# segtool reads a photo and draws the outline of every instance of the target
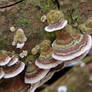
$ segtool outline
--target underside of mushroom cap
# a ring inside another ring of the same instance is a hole
[[[71,60],[65,61],[64,63],[64,67],[68,67],[76,65],[80,63],[83,58],[87,55],[89,51],[86,51],[85,53]]]
[[[59,64],[63,62],[61,61],[56,60],[51,57],[51,58],[44,59],[38,58],[35,62],[35,63],[39,68],[44,69],[50,69],[55,67]]]
[[[64,62],[60,64],[54,68],[51,69],[51,71],[57,72],[63,69],[64,67]]]
[[[48,70],[40,69],[36,66],[33,64],[29,64],[26,71],[25,76],[25,83],[29,84],[38,82],[39,81],[46,76],[46,74],[50,71]]]
[[[4,78],[7,78],[5,79],[10,78],[11,78],[16,76],[21,73],[24,69],[25,68],[25,64],[23,62],[19,62],[14,65],[10,67],[5,67],[4,70],[5,73]]]
[[[61,44],[57,44],[56,41],[54,42],[52,46],[53,46],[53,52],[52,57],[57,60],[63,60],[61,61],[71,60],[79,56],[87,51],[89,51],[92,45],[92,39],[90,35],[81,35],[79,39],[75,40],[77,39],[74,40],[70,43],[66,45],[65,46]],[[56,43],[57,46],[55,46]]]
[[[11,57],[9,56],[4,56],[0,57],[0,66],[3,66],[9,63],[11,59]]]
[[[48,26],[45,27],[45,31],[50,32],[52,32],[60,30],[64,28],[67,24],[67,20],[61,19],[53,23],[48,25]]]
[[[11,66],[17,63],[18,61],[18,57],[14,56],[8,64],[8,66]]]
[[[0,79],[2,79],[3,78],[5,73],[4,74],[3,68],[0,68]]]

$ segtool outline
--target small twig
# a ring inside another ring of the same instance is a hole
[[[25,0],[21,0],[16,2],[15,3],[4,6],[0,7],[0,9],[2,9],[10,7],[15,5],[24,1]]]

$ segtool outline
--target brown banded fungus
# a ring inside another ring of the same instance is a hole
[[[3,78],[11,78],[16,76],[21,73],[24,69],[25,68],[25,64],[24,63],[19,61],[18,56],[13,52],[8,51],[4,50],[1,50],[0,53],[0,64],[1,68],[0,66],[0,71],[1,75],[0,73],[0,79]]]
[[[55,72],[51,71],[49,71],[45,77],[38,82],[33,84],[32,83],[30,88],[29,90],[28,88],[29,92],[35,92],[36,89],[41,86],[50,79],[51,79]]]
[[[87,19],[87,21],[79,26],[80,30],[85,34],[87,34],[91,35],[92,38],[92,18],[88,18],[90,19]],[[90,52],[89,50],[89,55],[92,55],[92,46]]]
[[[26,70],[25,77],[25,83],[30,84],[32,84],[38,82],[43,78],[44,78],[49,71],[50,70],[46,70],[38,68],[34,63],[33,65],[30,61],[29,63]]]
[[[5,74],[4,77],[5,79],[14,77],[21,73],[24,69],[25,68],[25,64],[23,62],[19,62],[17,63],[12,66],[8,67],[6,66],[4,69]]]
[[[79,31],[73,28],[71,27],[73,26],[71,26],[66,23],[65,24],[66,20],[65,21],[64,16],[65,15],[61,14],[61,11],[55,10],[51,11],[50,10],[50,14],[49,12],[47,18],[50,28],[46,27],[45,26],[45,31],[50,32],[55,31],[56,36],[56,40],[54,41],[52,45],[53,51],[52,56],[54,59],[64,61],[64,62],[72,60],[81,56],[81,60],[85,55],[84,56],[82,55],[86,53],[87,54],[91,47],[92,43],[91,36],[86,34],[85,35],[80,33]],[[60,21],[63,22],[61,23],[65,25],[62,25],[60,23]],[[51,29],[55,28],[54,29],[54,30]]]
[[[56,60],[53,58],[52,57],[52,49],[50,44],[52,43],[48,40],[44,40],[44,41],[40,43],[40,55],[38,59],[36,59],[35,63],[39,68],[44,69],[50,69],[56,67],[57,65],[63,63],[60,61]]]
[[[16,55],[13,57],[12,58],[8,64],[8,66],[11,66],[17,63],[19,60],[17,55]]]
[[[8,55],[8,52],[4,50],[1,50],[0,53],[0,66],[4,66],[9,63],[12,57]]]

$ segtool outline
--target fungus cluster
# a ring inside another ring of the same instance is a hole
[[[52,77],[54,73],[60,71],[62,68],[72,66],[78,64],[88,53],[91,48],[92,44],[92,40],[90,35],[88,34],[83,34],[78,30],[74,28],[70,25],[69,25],[67,20],[64,17],[64,13],[63,15],[62,11],[56,10],[51,10],[47,15],[47,17],[45,16],[49,25],[45,27],[45,31],[50,32],[54,32],[56,36],[56,38],[51,44],[50,40],[45,40],[43,41],[39,44],[34,47],[31,51],[34,56],[36,56],[38,54],[37,58],[33,60],[33,62],[28,63],[28,64],[25,75],[25,83],[30,84],[31,84],[31,86],[28,92],[34,92],[36,89],[38,87],[47,81]],[[44,16],[43,16],[41,20],[44,20]],[[30,59],[29,61],[31,61]]]
[[[24,82],[31,85],[30,89],[28,89],[28,92],[33,92],[40,86],[50,79],[54,74],[54,73],[59,71],[65,67],[67,67],[75,65],[79,63],[89,52],[91,48],[92,44],[91,31],[88,31],[88,34],[81,33],[80,31],[74,28],[70,25],[69,25],[67,20],[64,17],[64,15],[62,11],[56,10],[51,10],[45,17],[45,15],[41,18],[42,22],[45,22],[46,19],[49,25],[45,27],[45,31],[50,32],[54,32],[56,37],[56,38],[51,44],[51,41],[49,40],[45,40],[40,43],[34,47],[31,51],[31,55],[24,59],[26,64],[27,64],[27,69],[26,67],[25,73]],[[25,64],[19,60],[19,57],[14,53],[8,52],[10,51],[1,50],[0,53],[0,79],[3,78],[11,78],[16,76],[21,73],[24,69],[25,68]],[[16,46],[16,48],[18,48],[22,49],[25,44],[25,43],[27,40],[27,39],[22,29],[18,29],[14,37],[12,45]],[[87,24],[84,24],[80,25],[80,29],[85,30],[83,31],[91,30],[90,23],[92,21],[87,20]],[[18,55],[21,57],[21,60],[28,55],[28,52],[26,50],[22,50],[24,51]],[[9,29],[13,32],[16,30],[14,29],[16,28],[12,27]]]
[[[52,53],[52,57],[56,60],[58,60],[64,62],[67,66],[75,62],[77,62],[84,58],[89,51],[91,47],[92,42],[91,37],[90,35],[86,34],[85,35],[80,33],[79,31],[73,28],[68,24],[67,20],[64,19],[64,15],[60,13],[63,13],[57,10],[53,10],[49,13],[48,13],[47,17],[49,25],[45,27],[45,31],[50,32],[55,32],[56,36],[56,40],[52,43],[53,52]]]
[[[0,79],[5,78],[5,79],[14,77],[21,73],[24,69],[25,68],[25,64],[23,62],[19,61],[18,56],[15,54],[11,52],[3,50],[1,50],[0,53]]]

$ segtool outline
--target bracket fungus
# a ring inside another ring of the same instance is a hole
[[[24,69],[25,68],[25,64],[24,63],[19,61],[18,57],[15,53],[4,50],[1,50],[0,53],[0,79],[3,78],[7,79],[5,78],[11,78],[16,76],[21,73]]]
[[[0,53],[0,66],[4,66],[10,62],[11,58],[8,54],[8,52],[4,50],[1,50]]]
[[[45,30],[45,31],[50,32],[52,32],[52,29],[54,28],[55,30],[53,30],[54,32],[55,31],[56,36],[56,40],[53,42],[52,46],[53,50],[52,57],[57,60],[63,61],[65,62],[69,60],[69,61],[79,57],[82,55],[82,57],[85,53],[87,54],[90,49],[92,45],[92,40],[90,35],[85,34],[85,35],[80,33],[79,31],[73,28],[71,27],[73,26],[71,26],[66,23],[65,22],[66,21],[60,21],[64,24],[65,23],[65,25],[60,25],[59,21],[61,20],[65,20],[64,17],[63,13],[61,11],[53,10],[54,11],[50,11],[50,14],[49,12],[47,18],[49,25],[52,27],[50,28],[46,27]],[[63,14],[63,18],[62,16]],[[57,24],[56,22],[57,20]],[[54,26],[53,25],[54,22]],[[75,63],[75,60],[74,61]]]
[[[19,61],[19,62],[10,67],[7,67],[7,65],[4,69],[5,74],[4,77],[5,79],[14,77],[21,73],[24,69],[25,68],[25,64],[24,63]]]
[[[42,79],[38,82],[37,83],[31,84],[31,85],[30,89],[27,89],[31,92],[35,92],[36,89],[41,86],[50,79],[51,79],[54,74],[54,72],[50,71],[49,71],[47,75]]]
[[[16,32],[16,33],[13,40],[12,45],[16,45],[17,44],[16,48],[21,48],[19,49],[23,48],[23,45],[24,47],[26,40],[27,42],[27,39],[24,33],[23,29],[18,29]]]
[[[43,78],[44,78],[49,71],[50,70],[46,70],[38,68],[34,63],[33,65],[30,61],[29,63],[26,70],[25,77],[25,83],[30,84],[32,84],[38,82]]]
[[[92,38],[92,17],[90,18],[88,18],[86,22],[82,24],[79,25],[80,30],[85,34],[87,34],[91,35]],[[91,49],[88,54],[91,55],[92,55],[92,46]]]
[[[17,55],[16,55],[13,57],[12,58],[8,64],[7,66],[11,66],[17,63],[19,60]]]
[[[44,40],[44,41],[40,43],[40,55],[38,59],[36,59],[35,63],[39,68],[44,69],[50,69],[55,67],[59,64],[63,62],[56,60],[53,58],[52,57],[52,49],[50,45],[52,43],[48,40]]]
[[[48,14],[47,16],[47,20],[49,24],[49,25],[45,27],[45,30],[48,32],[52,32],[63,29],[66,25],[67,25],[68,21],[64,19],[64,15],[63,15],[62,11],[55,10],[51,10]]]

